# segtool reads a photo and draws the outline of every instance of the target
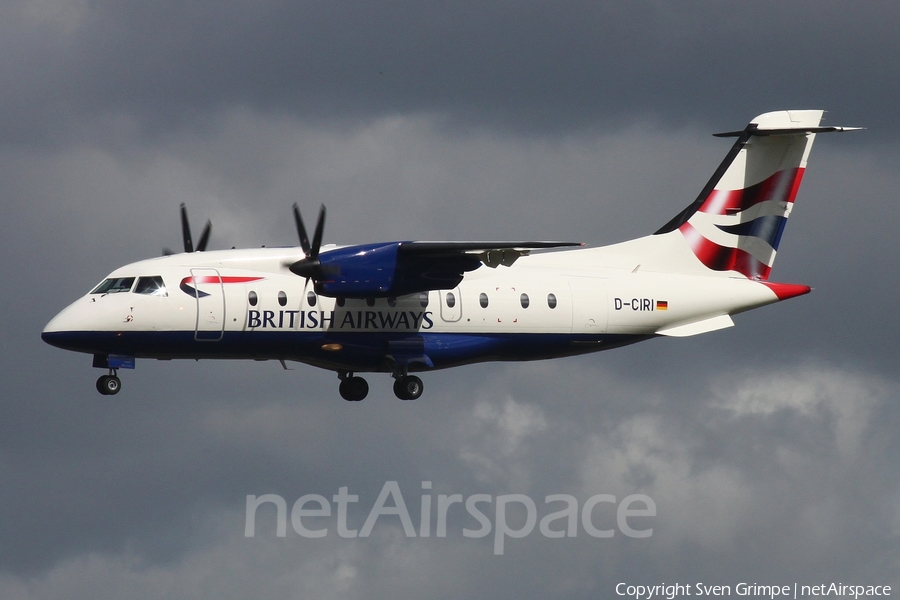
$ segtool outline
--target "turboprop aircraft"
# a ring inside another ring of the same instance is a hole
[[[301,362],[337,372],[343,399],[362,401],[370,387],[358,373],[390,373],[396,397],[409,401],[422,395],[423,383],[415,374],[477,362],[546,359],[606,350],[659,336],[690,336],[732,326],[734,314],[808,293],[810,286],[769,281],[770,272],[817,133],[859,129],[820,125],[823,110],[794,110],[760,114],[742,130],[715,135],[738,138],[696,199],[652,235],[604,247],[588,247],[572,242],[441,242],[399,241],[346,246],[322,245],[326,209],[322,207],[311,242],[296,204],[294,212],[300,247],[206,251],[210,223],[194,249],[186,212],[182,204],[183,251],[122,266],[52,319],[41,335],[52,346],[93,355],[93,366],[108,371],[95,384],[101,395],[117,394],[122,386],[116,371],[134,368],[136,359],[251,359]]]

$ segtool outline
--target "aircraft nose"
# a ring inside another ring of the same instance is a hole
[[[53,317],[45,326],[42,334],[64,331],[72,329],[73,319],[74,304],[68,306]]]
[[[79,332],[85,329],[79,317],[80,310],[77,303],[73,303],[53,317],[45,326],[41,334],[42,340],[53,346],[69,350],[78,350],[80,337]]]

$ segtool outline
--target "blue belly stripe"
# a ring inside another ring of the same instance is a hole
[[[487,361],[520,361],[546,359],[595,352],[638,342],[654,336],[611,334],[519,333],[420,333],[411,335],[402,333],[299,332],[226,332],[220,341],[194,340],[194,330],[162,332],[46,332],[41,335],[45,342],[63,349],[93,354],[108,354],[161,359],[224,359],[289,360],[302,362],[328,369],[364,372],[390,371],[389,347],[399,342],[421,340],[425,355],[431,360],[433,368],[421,363],[411,363],[410,371],[422,371]],[[335,351],[322,349],[325,344],[339,344],[342,349]]]

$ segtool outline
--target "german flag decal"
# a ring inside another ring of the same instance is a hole
[[[668,308],[668,303],[667,301],[663,301],[657,300],[656,303],[656,310],[661,311],[667,310]]]

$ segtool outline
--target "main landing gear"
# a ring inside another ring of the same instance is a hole
[[[340,372],[338,377],[342,380],[339,387],[339,391],[343,399],[350,401],[361,401],[367,396],[369,389],[368,383],[362,377],[354,376],[350,373],[344,372]]]
[[[340,396],[348,401],[361,401],[367,396],[369,389],[368,383],[362,377],[354,376],[352,372],[343,371],[338,373],[341,382],[339,388]],[[424,388],[423,382],[416,376],[396,374],[393,389],[395,395],[402,400],[415,400],[422,395]],[[98,389],[101,384],[98,380]]]
[[[121,380],[116,376],[116,372],[114,369],[110,369],[109,374],[101,376],[96,383],[96,387],[98,392],[103,395],[115,395],[121,390]]]
[[[398,399],[405,400],[414,400],[420,397],[424,391],[424,387],[421,379],[415,376],[407,375],[403,375],[397,377],[393,386],[393,390]]]

